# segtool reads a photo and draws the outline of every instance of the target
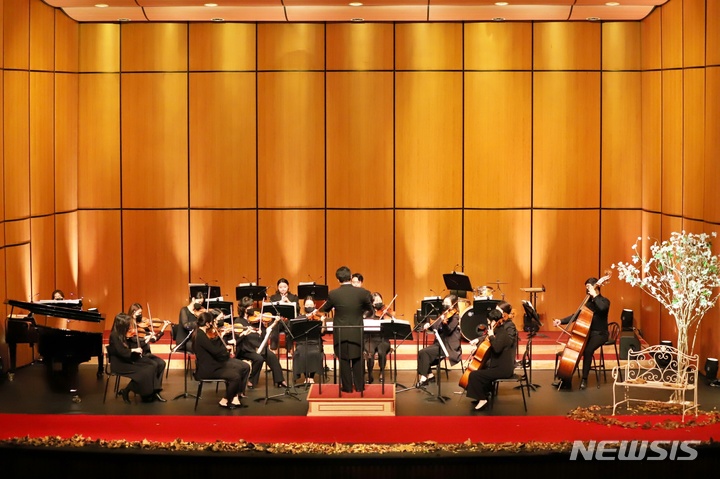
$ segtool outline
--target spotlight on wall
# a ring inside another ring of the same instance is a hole
[[[704,368],[705,372],[706,380],[708,380],[710,386],[716,387],[720,387],[720,381],[717,377],[718,373],[718,359],[714,358],[707,358],[705,364]]]

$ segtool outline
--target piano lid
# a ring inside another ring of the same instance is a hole
[[[5,304],[26,310],[34,314],[59,318],[99,323],[104,320],[104,316],[96,311],[85,311],[53,304],[36,302],[37,303],[6,299]]]

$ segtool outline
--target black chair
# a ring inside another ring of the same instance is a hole
[[[609,335],[607,341],[599,349],[599,357],[593,356],[593,362],[590,370],[595,370],[599,388],[599,374],[602,372],[605,381],[607,384],[607,372],[610,370],[606,366],[604,354],[604,346],[613,346],[616,360],[619,372],[621,370],[619,361],[620,359],[619,352],[617,343],[620,332],[620,327],[618,323],[612,322],[608,326]]]
[[[493,383],[493,393],[490,400],[490,407],[492,408],[499,391],[499,387],[501,383],[517,383],[516,389],[520,389],[522,394],[523,401],[525,412],[527,412],[527,405],[525,395],[525,390],[527,387],[527,395],[530,396],[530,385],[528,373],[530,369],[531,361],[529,352],[531,347],[526,347],[526,348],[519,366],[522,367],[522,374],[515,373],[511,378],[496,379]],[[531,340],[529,340],[528,345],[529,346]]]
[[[226,389],[228,383],[226,379],[219,378],[205,379],[198,379],[196,371],[193,372],[193,377],[198,383],[198,387],[194,409],[196,411],[198,404],[200,398],[201,398],[203,386],[205,384],[216,384],[216,394],[219,389],[219,384],[221,383],[225,384]]]
[[[111,377],[115,377],[114,388],[114,392],[116,398],[119,394],[120,386],[120,381],[122,377],[130,378],[128,376],[112,371],[111,364],[110,355],[108,350],[108,346],[106,344],[105,349],[105,367],[106,383],[104,392],[103,403],[107,402],[106,401],[107,394],[109,387],[109,382]]]
[[[185,347],[177,349],[178,345],[177,338],[178,329],[180,325],[174,322],[171,326],[171,334],[170,351],[168,357],[166,372],[166,379],[169,375],[170,368],[172,355],[174,351],[183,353],[185,376],[192,370],[192,361],[194,354]]]

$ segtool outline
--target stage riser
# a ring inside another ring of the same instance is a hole
[[[338,385],[332,384],[322,384],[322,395],[320,391],[320,384],[313,384],[307,396],[308,408],[307,416],[328,416],[332,417],[347,416],[395,416],[395,388],[393,384],[386,384],[383,391],[382,385],[367,385],[363,397],[356,393],[348,394],[344,393],[338,397]]]

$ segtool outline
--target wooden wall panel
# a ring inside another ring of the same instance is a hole
[[[6,279],[10,280],[6,283],[7,298],[17,299],[23,301],[28,301],[32,295],[31,247],[29,243],[4,248],[5,256]],[[26,223],[29,223],[29,219]]]
[[[331,208],[373,208],[392,207],[394,198],[393,130],[393,74],[389,72],[328,72],[327,77],[327,206]],[[321,189],[322,185],[317,183],[317,188]]]
[[[438,294],[445,295],[442,274],[451,272],[456,264],[462,264],[462,232],[461,228],[462,214],[460,209],[453,210],[396,210],[395,260],[397,305],[397,312],[411,319],[416,309],[420,308],[422,297]]]
[[[396,206],[401,208],[424,207],[460,207],[462,199],[462,74],[447,72],[405,72],[396,74],[395,132],[396,144]]]
[[[641,296],[641,311],[634,310],[634,317],[635,327],[641,330],[646,340],[651,344],[659,344],[661,307],[658,302],[643,292]],[[642,239],[642,247],[643,255],[647,258],[650,251],[650,246],[662,237],[662,227],[663,217],[660,213],[642,212],[642,220],[643,234],[641,235]]]
[[[49,214],[54,212],[54,107],[54,74],[42,72],[30,72],[30,92],[29,96],[30,104],[30,130],[29,134],[30,142],[29,154],[30,166],[30,210],[32,215],[40,215]]]
[[[78,222],[77,233],[78,251],[82,252],[78,257],[78,296],[84,297],[84,307],[98,307],[100,312],[106,315],[105,329],[111,329],[114,315],[124,310],[122,302],[123,288],[123,241],[120,212],[115,210],[85,210],[78,212]],[[132,227],[140,230],[152,239],[156,225],[137,224]],[[126,280],[145,286],[142,277],[133,270],[127,270]],[[147,263],[155,259],[136,254],[133,261],[144,264],[138,267],[144,272]],[[160,282],[166,291],[171,291],[172,281],[176,278],[161,278]]]
[[[326,242],[325,212],[321,210],[259,210],[258,215],[258,238],[257,259],[259,266],[258,275],[262,285],[269,286],[267,294],[274,294],[277,279],[283,277],[289,280],[292,292],[296,294],[298,283],[312,280],[321,283],[320,277],[329,278],[328,283],[331,287],[337,283],[334,279],[334,272],[337,266],[325,266]],[[253,271],[243,272],[250,282],[255,280],[251,276]],[[247,234],[252,234],[251,224]],[[329,231],[328,235],[341,233]]]
[[[600,73],[543,72],[534,74],[533,115],[533,204],[537,207],[548,207],[577,208],[599,206],[600,180]]]
[[[682,174],[683,190],[683,217],[699,219],[704,218],[704,205],[705,191],[704,187],[705,169],[705,95],[705,69],[686,69],[683,73],[683,166]]]
[[[83,72],[120,72],[120,24],[102,24],[84,23],[79,25],[79,69]]]
[[[0,135],[0,165],[4,165],[5,159],[4,133],[5,128],[4,115],[5,110],[4,103],[4,70],[0,69],[0,112],[4,112],[0,117],[0,132],[4,132]],[[0,222],[5,220],[5,197],[4,190],[5,192],[4,179],[4,167],[0,167]],[[1,229],[0,234],[2,234]],[[0,38],[2,38],[1,34]]]
[[[3,2],[3,24],[4,62],[3,64],[6,69],[20,69],[27,70],[29,66],[29,47],[30,7],[27,2],[15,1]]]
[[[588,22],[540,22],[533,25],[533,69],[538,70],[600,70],[601,23]]]
[[[4,71],[4,78],[4,130],[4,180],[5,198],[12,198],[12,201],[5,201],[5,219],[25,218],[30,214],[29,179],[29,72],[17,71]]]
[[[79,40],[80,24],[61,12],[56,12],[55,19],[55,34],[54,38],[55,46],[55,72],[78,72],[79,68],[79,51],[80,47]]]
[[[58,288],[64,291],[68,295],[68,299],[72,299],[69,294],[74,293],[77,299],[79,275],[79,247],[78,220],[79,214],[76,210],[72,212],[54,215],[55,227],[54,255],[55,259],[55,271],[54,286],[48,291],[37,291],[49,296],[52,290]]]
[[[20,220],[8,221],[5,224],[5,245],[16,245],[28,242],[30,241],[30,218]]]
[[[291,23],[287,24],[271,23],[264,23],[257,26],[257,68],[262,71],[271,70],[323,70],[325,66],[324,50],[325,46],[325,24]]]
[[[162,73],[158,74],[124,74],[121,81],[122,195],[122,207],[156,207],[163,208],[186,207],[188,203],[188,134],[187,74]]]
[[[235,286],[239,283],[255,281],[257,264],[256,258],[257,246],[255,227],[257,223],[256,210],[190,210],[190,282],[205,282],[219,285],[226,300],[235,302]]]
[[[31,296],[35,300],[49,298],[51,293],[55,288],[55,242],[56,240],[54,216],[46,216],[34,218],[30,219],[31,240],[30,244],[32,285],[30,298]]]
[[[124,302],[122,308],[125,312],[133,302],[151,303],[152,313],[158,317],[175,321],[181,308],[187,304],[188,296],[189,261],[188,254],[189,248],[188,237],[189,233],[188,214],[185,210],[127,210],[122,212],[122,271]],[[216,234],[222,234],[218,228]]]
[[[326,69],[331,70],[394,70],[394,25],[387,23],[331,23],[326,25]]]
[[[260,73],[258,81],[258,181],[258,207],[324,207],[324,190],[321,178],[324,172],[325,146],[324,116],[324,74],[304,72]],[[316,188],[308,188],[297,180],[307,176],[318,179]]]
[[[677,346],[677,326],[674,317],[670,316],[666,309],[661,306],[660,313],[659,334],[658,341],[667,340],[671,340],[674,346]],[[670,237],[671,233],[675,231],[681,231],[685,229],[690,232],[690,229],[685,226],[685,222],[682,218],[663,215],[662,218],[660,242]]]
[[[197,181],[190,181],[190,207],[214,207],[233,208],[254,207],[256,203],[256,185],[254,180],[256,175],[256,94],[254,73],[206,73],[208,74],[190,74],[189,117],[190,171],[188,175]]]
[[[682,196],[683,126],[683,72],[679,70],[663,70],[662,75],[662,209],[664,214],[677,215],[682,214]]]
[[[29,0],[30,14],[30,22],[29,26],[30,32],[29,46],[30,52],[30,60],[29,64],[31,70],[37,70],[52,71],[55,66],[55,61],[54,57],[55,51],[54,39],[55,31],[55,9],[49,6],[40,0]]]
[[[55,78],[55,87],[54,146],[54,156],[55,160],[54,171],[55,212],[75,210],[78,204],[78,161],[79,117],[78,113],[79,97],[79,76],[75,73],[56,73]],[[102,185],[107,189],[109,185]]]
[[[641,210],[603,210],[601,218],[601,258],[600,262],[601,270],[610,269],[613,275],[611,281],[603,289],[603,293],[611,302],[611,309],[609,317],[610,321],[620,322],[620,316],[623,309],[630,309],[639,314],[641,310],[642,291],[638,288],[633,287],[628,283],[618,278],[617,270],[611,268],[619,262],[631,263],[634,251],[632,247],[643,232]]]
[[[395,27],[395,70],[461,70],[463,61],[462,48],[463,39],[462,24],[458,23],[397,23]]]
[[[123,72],[142,72],[157,71],[162,72],[187,71],[188,67],[188,23],[125,23],[120,26],[121,32],[120,37],[121,42],[120,49],[121,68]]]
[[[683,1],[670,1],[663,5],[661,17],[661,38],[662,68],[665,69],[682,67],[683,63]]]
[[[463,176],[465,196],[464,205],[469,208],[510,208],[531,206],[532,166],[531,150],[532,74],[524,72],[470,72],[465,74],[464,139],[464,163]],[[497,184],[492,179],[502,179]]]
[[[716,66],[720,65],[720,22],[716,21],[706,21],[706,48],[705,52],[706,56],[705,61],[705,65],[712,65]],[[705,1],[706,13],[706,19],[716,19],[720,18],[720,2]]]
[[[2,366],[3,371],[8,371],[10,367],[9,351],[6,345],[6,322],[2,321],[0,324],[0,363]],[[6,279],[7,277],[5,264],[6,264],[5,258],[6,256],[4,248],[0,248],[0,293],[4,294],[6,298],[8,298],[6,290]],[[6,307],[8,306],[4,304],[1,310],[4,317],[7,317],[10,312],[10,308]],[[0,225],[0,238],[2,235],[3,225]],[[0,18],[2,15],[2,4],[0,4]],[[2,49],[2,44],[0,40],[0,52]],[[0,239],[0,246],[4,245]],[[28,344],[26,349],[30,349]]]
[[[662,78],[661,72],[643,72],[641,76],[642,80],[642,145],[641,149],[642,161],[642,207],[646,210],[659,212],[661,210],[662,190]]]
[[[637,70],[641,68],[641,22],[608,22],[601,24],[602,42],[602,70]]]
[[[683,66],[690,67],[705,66],[705,32],[706,18],[705,16],[706,4],[715,3],[711,1],[686,1],[682,1],[682,44]]]
[[[492,210],[466,211],[464,217],[464,271],[470,279],[472,286],[476,288],[483,285],[492,286],[495,290],[494,299],[501,299],[503,291],[505,295],[505,300],[518,310],[518,319],[522,319],[522,300],[528,300],[530,296],[519,289],[531,286],[531,211],[527,210]],[[522,330],[522,322],[517,324]]]
[[[609,208],[638,208],[642,206],[642,89],[641,74],[636,72],[607,72],[602,74],[602,206]]]
[[[661,68],[662,64],[662,9],[656,9],[641,22],[641,62],[643,70],[653,70]]]
[[[532,23],[496,23],[480,22],[482,23],[464,23],[464,70],[532,70]]]
[[[120,155],[121,151],[120,138],[120,79],[118,74],[84,75],[80,74],[79,81],[78,118],[80,127],[78,133],[78,205],[82,208],[116,208],[120,206]]]
[[[256,63],[255,55],[256,51],[256,24],[220,23],[190,23],[189,28],[189,71],[255,71]]]
[[[597,277],[605,268],[600,263],[600,213],[595,210],[534,210],[532,224],[532,277],[535,284],[544,284],[547,292],[538,297],[537,310],[542,311],[547,319],[542,329],[556,331],[550,322],[554,318],[561,318],[574,313],[585,294],[583,283],[589,277]]]
[[[358,272],[364,276],[364,287],[371,291],[378,291],[383,297],[385,304],[389,303],[395,293],[394,288],[394,215],[392,210],[329,210],[327,216],[327,284],[333,289],[339,284],[335,277],[335,271],[342,265],[348,266],[353,273]],[[398,304],[409,305],[410,314],[412,308],[408,298],[398,298],[392,308],[398,312]],[[406,320],[408,317],[408,311],[404,311]]]
[[[720,188],[717,188],[717,178],[720,178],[720,136],[711,132],[720,132],[720,67],[709,67],[704,70],[706,75],[705,106],[705,122],[704,129],[706,133],[704,140],[705,148],[704,167],[705,171],[704,182],[705,188],[704,219],[709,222],[720,223]]]

